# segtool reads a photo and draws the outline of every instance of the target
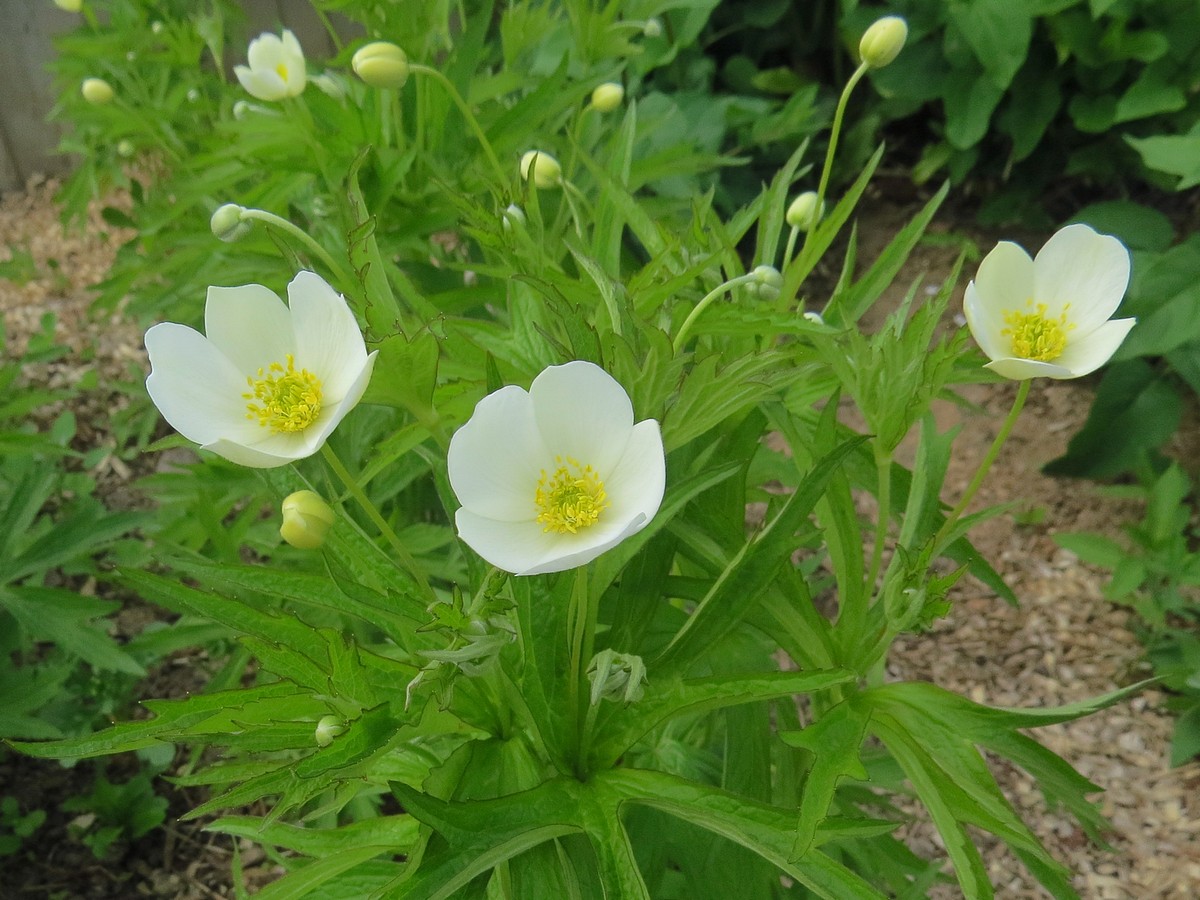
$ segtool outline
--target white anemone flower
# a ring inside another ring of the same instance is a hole
[[[661,505],[665,482],[665,457],[658,421],[648,419],[635,424],[632,403],[621,385],[600,367],[587,361],[575,361],[545,369],[534,379],[528,391],[514,385],[502,388],[479,401],[470,419],[453,435],[448,452],[449,479],[461,506],[455,517],[459,535],[485,561],[520,576],[556,572],[584,565],[647,525]]]
[[[964,312],[973,337],[990,360],[986,367],[1009,379],[1024,380],[1036,377],[1067,379],[1087,375],[1108,361],[1136,322],[1134,318],[1111,320],[1126,290],[1130,273],[1130,255],[1117,238],[1100,234],[1084,224],[1072,224],[1055,233],[1032,260],[1022,248],[1012,242],[1000,242],[983,260],[975,278],[965,289]]]
[[[258,100],[275,101],[299,95],[304,91],[307,82],[305,60],[301,46],[293,33],[285,29],[279,37],[269,33],[264,33],[250,43],[248,50],[248,66],[235,66],[234,71],[243,88]]]
[[[144,337],[152,368],[146,383],[149,395],[166,420],[183,436],[234,463],[259,468],[280,466],[316,453],[337,425],[359,401],[369,381],[377,353],[368,354],[355,317],[342,297],[316,273],[300,272],[288,286],[288,305],[264,285],[208,288],[204,335],[187,326],[164,322],[149,329]]]

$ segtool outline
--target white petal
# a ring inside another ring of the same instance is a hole
[[[1045,303],[1049,318],[1057,318],[1069,303],[1068,320],[1075,325],[1076,336],[1083,336],[1110,318],[1118,307],[1128,285],[1130,273],[1130,256],[1123,244],[1114,237],[1099,234],[1084,224],[1074,224],[1061,229],[1047,241],[1035,259],[1035,285],[1033,295],[1036,304]]]
[[[515,574],[521,575],[535,575],[562,571],[584,565],[601,555],[644,527],[647,521],[640,513],[631,520],[622,522],[614,519],[606,526],[599,524],[574,535],[547,535],[555,539],[543,557],[534,564]]]
[[[547,450],[553,455],[577,460],[580,464],[590,465],[601,473],[611,471],[623,454],[633,426],[633,411],[629,397],[621,385],[599,366],[585,361],[574,361],[563,365],[547,368],[534,379],[529,390],[538,427]]]
[[[242,66],[235,66],[235,74],[242,86],[251,96],[264,101],[278,101],[288,95],[282,80],[273,70],[255,70]]]
[[[367,357],[364,340],[354,316],[343,298],[319,276],[311,272],[300,272],[288,286],[288,295],[295,338],[296,365],[313,373],[321,380],[324,399],[331,404],[338,403],[359,375]]]
[[[657,513],[663,497],[665,485],[665,457],[659,424],[656,420],[646,420],[634,425],[625,453],[615,469],[604,478],[604,485],[611,505],[601,516],[611,515],[620,520],[629,521],[641,516],[645,525]]]
[[[1065,379],[1075,377],[1070,370],[1062,366],[1052,363],[1026,359],[1009,357],[992,360],[984,367],[994,371],[1004,377],[1016,380],[1025,380],[1036,377],[1047,377],[1057,379]]]
[[[361,368],[341,399],[328,406],[323,406],[317,421],[302,433],[309,447],[308,455],[317,452],[348,413],[358,404],[370,381],[378,351],[374,351],[365,359]]]
[[[281,62],[285,62],[284,51],[284,44],[278,36],[268,32],[264,32],[257,38],[251,41],[248,48],[247,59],[251,68],[255,70],[268,70],[272,69]]]
[[[283,363],[287,354],[297,352],[291,315],[276,293],[261,285],[251,284],[234,287],[209,287],[205,309],[205,335],[233,362],[244,378],[255,374],[258,369],[276,362]]]
[[[470,419],[452,436],[447,455],[448,473],[452,488],[460,503],[478,517],[509,522],[531,521],[536,518],[535,491],[543,468],[551,463],[552,459],[539,436],[530,395],[518,386],[507,386],[481,399]]]
[[[1011,351],[1010,341],[1000,333],[1007,327],[1003,317],[1006,311],[1023,310],[1033,293],[1034,279],[1034,264],[1026,252],[1013,242],[999,242],[981,263],[975,278],[968,286],[964,299],[964,313],[973,336],[986,355],[993,359],[1008,355]]]
[[[1137,320],[1133,318],[1107,321],[1082,338],[1069,341],[1063,353],[1053,361],[1057,365],[1069,369],[1072,377],[1079,377],[1090,373],[1106,363],[1119,347]]]
[[[480,556],[491,564],[511,573],[520,573],[537,563],[544,556],[552,536],[543,532],[543,526],[534,521],[514,522],[497,520],[481,516],[466,508],[461,508],[456,512],[455,521],[460,538]]]
[[[253,468],[271,468],[285,465],[303,457],[303,455],[279,455],[267,452],[253,445],[247,445],[229,440],[221,439],[202,445],[202,449],[211,451],[233,463]]]
[[[180,434],[197,443],[204,444],[220,438],[249,439],[259,426],[246,418],[246,402],[242,395],[247,389],[244,376],[210,341],[191,328],[173,323],[162,323],[149,329],[144,338],[152,369],[146,383],[148,393],[164,417]]]
[[[1011,340],[1001,333],[1006,326],[1002,318],[995,315],[996,311],[986,306],[972,281],[968,283],[964,296],[964,314],[972,336],[983,352],[990,359],[1004,357],[1011,353]]]

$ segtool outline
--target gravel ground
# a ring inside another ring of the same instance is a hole
[[[924,678],[983,702],[1003,706],[1050,706],[1091,697],[1144,677],[1127,612],[1102,599],[1105,575],[1083,564],[1052,541],[1056,531],[1091,530],[1118,535],[1120,524],[1141,514],[1137,504],[1101,497],[1089,483],[1048,479],[1038,467],[1061,453],[1087,414],[1091,395],[1086,384],[1037,382],[1023,416],[976,502],[978,506],[1015,499],[1043,512],[1039,525],[1021,525],[1010,514],[991,520],[971,535],[976,545],[1006,578],[1021,600],[1020,608],[1012,608],[972,581],[959,586],[954,611],[929,634],[909,638],[898,646],[888,674],[895,679]],[[1112,853],[1092,845],[1069,818],[1046,808],[1029,777],[999,763],[996,777],[1054,855],[1076,872],[1076,887],[1087,900],[1146,900],[1200,897],[1200,761],[1171,770],[1167,762],[1172,720],[1160,710],[1161,697],[1153,691],[1076,723],[1042,729],[1037,736],[1106,791],[1098,800],[1113,824]],[[68,359],[27,374],[35,380],[70,384],[89,367],[99,368],[101,386],[145,369],[140,330],[119,314],[98,322],[87,315],[88,287],[102,277],[123,236],[94,215],[85,229],[64,234],[52,199],[55,183],[34,179],[25,190],[0,199],[0,262],[8,255],[5,247],[29,251],[37,271],[23,284],[0,279],[0,309],[7,323],[6,353],[18,352],[48,310],[56,315],[58,338],[74,351],[95,354],[88,364]],[[172,827],[150,838],[166,845],[124,861],[129,871],[105,871],[97,877],[130,892],[88,896],[229,897],[228,850],[199,832]],[[946,485],[950,501],[965,486],[1012,401],[1011,385],[973,387],[969,398],[986,412],[964,416],[956,406],[941,409],[942,427],[960,419],[964,425]],[[1000,899],[1046,896],[1003,847],[988,841],[985,855]],[[78,416],[95,442],[108,440],[103,424],[112,404],[125,402],[119,391],[90,391]],[[914,847],[936,854],[937,835],[916,816],[905,832]],[[947,264],[948,250],[934,248],[916,262],[934,274]],[[118,483],[131,477],[126,465],[112,456],[106,474]],[[1183,439],[1194,449],[1199,431],[1192,422]],[[880,233],[891,233],[893,216],[875,222]],[[864,247],[870,244],[871,221],[862,224]],[[242,860],[253,873],[261,854]],[[955,897],[958,891],[946,890],[935,897]]]

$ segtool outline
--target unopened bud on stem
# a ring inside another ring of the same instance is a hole
[[[906,41],[908,30],[906,22],[901,16],[887,16],[876,21],[867,30],[860,41],[859,50],[861,59],[869,68],[878,69],[888,65],[896,58],[903,48]]]
[[[243,237],[252,230],[252,223],[243,220],[242,215],[244,208],[236,204],[229,203],[221,206],[213,214],[210,220],[210,227],[214,235],[219,239],[226,242],[234,242]]]
[[[536,187],[544,189],[558,186],[562,180],[562,172],[560,163],[552,156],[542,151],[532,150],[526,152],[521,158],[519,166],[522,178],[526,180],[532,180]]]
[[[114,91],[111,85],[103,79],[92,77],[84,80],[81,85],[81,93],[85,100],[94,105],[106,105],[114,99]]]
[[[788,207],[785,217],[787,224],[802,231],[807,232],[816,225],[825,214],[825,205],[823,201],[818,202],[818,194],[814,191],[806,191],[797,196]]]
[[[619,107],[623,100],[625,91],[621,84],[613,82],[607,82],[596,87],[592,93],[591,104],[596,110],[602,113],[609,112]]]
[[[352,68],[356,75],[370,86],[383,89],[399,89],[405,84],[409,76],[409,63],[406,53],[398,46],[389,42],[379,41],[365,44],[352,56]]]
[[[282,508],[283,521],[280,527],[280,535],[289,544],[297,549],[310,550],[317,549],[322,546],[335,518],[334,510],[314,491],[302,490],[289,495],[283,502]]]

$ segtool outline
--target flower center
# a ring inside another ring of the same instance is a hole
[[[288,67],[283,63],[281,62],[275,65],[275,70],[281,79],[286,82],[288,78]]]
[[[1032,299],[1027,302],[1028,311],[1009,310],[1004,312],[1004,320],[1009,326],[1000,332],[1010,337],[1013,356],[1038,361],[1050,361],[1061,355],[1067,345],[1067,333],[1075,327],[1068,319],[1066,307],[1057,319],[1048,318],[1046,304],[1039,304],[1034,309]]]
[[[559,467],[550,475],[543,469],[536,489],[535,502],[539,511],[537,521],[543,524],[545,533],[573,534],[596,523],[604,509],[610,505],[601,480],[591,465],[584,466],[572,458],[555,457]]]
[[[276,433],[291,433],[304,430],[316,420],[322,408],[322,389],[320,380],[306,369],[295,370],[293,354],[286,354],[286,367],[277,361],[264,368],[258,368],[257,378],[250,376],[247,381],[251,390],[242,395],[247,401],[247,419],[257,419],[262,427],[269,427]]]

